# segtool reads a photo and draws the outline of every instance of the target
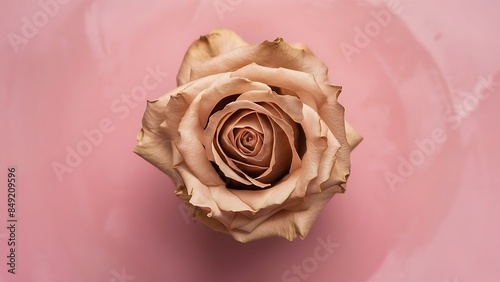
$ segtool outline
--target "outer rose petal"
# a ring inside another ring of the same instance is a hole
[[[137,145],[133,151],[171,177],[177,187],[183,183],[173,168],[174,159],[176,155],[176,151],[173,147],[172,140],[166,136],[165,129],[161,125],[165,119],[163,112],[165,107],[169,102],[172,96],[186,87],[188,87],[192,84],[188,84],[174,89],[156,100],[148,101],[147,102],[146,110],[142,121],[143,127],[137,135]]]
[[[190,78],[191,69],[195,66],[203,63],[221,54],[242,46],[248,45],[248,43],[241,38],[238,34],[230,30],[224,29],[214,29],[208,35],[202,36],[191,45],[185,55],[177,76],[177,85],[182,85],[191,81]]]
[[[233,77],[244,77],[253,81],[256,81],[281,88],[285,88],[292,91],[292,94],[300,98],[301,102],[316,110],[325,102],[327,97],[322,88],[318,83],[313,75],[311,74],[281,67],[276,68],[267,67],[252,63],[237,70],[230,75]]]
[[[289,45],[292,46],[294,48],[303,50],[308,53],[312,55],[314,55],[313,53],[308,46],[302,43],[293,43]]]
[[[333,187],[318,194],[311,195],[304,198],[305,204],[310,208],[295,212],[283,210],[275,214],[259,225],[250,233],[237,230],[231,230],[229,231],[235,239],[241,242],[246,242],[271,236],[279,236],[291,241],[297,237],[298,234],[302,240],[306,237],[312,225],[321,211],[337,190]]]
[[[346,120],[345,124],[347,139],[348,142],[350,146],[350,150],[352,151],[363,139],[363,138]]]
[[[250,232],[238,229],[228,229],[219,221],[206,215],[195,207],[189,206],[195,219],[206,224],[217,231],[231,234],[236,240],[244,243],[255,240],[272,236],[279,236],[291,241],[298,236],[302,239],[306,237],[311,227],[318,215],[327,203],[340,187],[332,187],[319,194],[312,195],[304,197],[304,203],[310,207],[299,211],[289,211],[285,209],[278,212],[267,218]],[[177,195],[186,202],[185,196],[183,190],[178,190]]]
[[[234,71],[244,66],[254,62],[260,65],[275,68],[281,67],[308,73],[312,74],[319,83],[328,83],[328,78],[327,76],[328,70],[324,63],[314,56],[303,50],[294,48],[287,44],[280,37],[273,41],[265,41],[261,44],[241,47],[222,54],[192,68],[190,81],[209,75],[223,72]]]
[[[350,150],[352,151],[363,139],[363,138],[346,120],[345,122],[345,126],[346,130],[347,140],[350,146]],[[302,43],[292,43],[294,44],[289,44],[294,48],[303,50],[307,53],[314,55],[314,54],[310,48],[306,45]]]

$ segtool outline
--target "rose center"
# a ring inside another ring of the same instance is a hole
[[[255,152],[256,148],[260,148],[262,145],[262,138],[263,140],[262,134],[256,131],[255,129],[247,127],[242,128],[237,128],[233,129],[234,134],[235,138],[235,146],[239,152],[245,155],[250,155]]]

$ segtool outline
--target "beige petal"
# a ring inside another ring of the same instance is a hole
[[[233,162],[233,159],[229,158],[222,152],[216,150],[214,145],[212,143],[212,151],[214,151],[213,158],[214,163],[217,165],[224,175],[224,176],[244,185],[251,186],[255,186],[259,188],[265,188],[270,186],[271,184],[267,183],[263,183],[248,175],[239,167]],[[230,186],[226,188],[231,188]],[[233,188],[238,188],[237,186]]]
[[[322,122],[318,113],[305,104],[302,109],[304,118],[301,123],[304,131],[307,149],[302,159],[302,172],[295,189],[290,197],[291,200],[304,197],[306,195],[309,182],[318,176],[320,170],[321,162],[325,152],[328,148],[327,135],[329,128]]]
[[[274,215],[279,212],[286,209],[290,206],[297,205],[297,202],[286,202],[286,203],[279,205],[274,206],[265,210],[261,210],[256,214],[249,213],[245,211],[237,213],[228,229],[231,230],[235,230],[240,231],[251,232],[258,226],[263,222],[267,220]]]
[[[161,126],[165,119],[163,112],[165,107],[169,102],[172,96],[183,90],[186,86],[176,88],[155,100],[147,101],[146,108],[142,121],[143,126],[137,135],[137,145],[133,151],[146,160],[171,177],[177,187],[183,183],[173,168],[173,160],[175,153],[173,147],[172,140],[165,133],[165,128],[161,127]]]
[[[147,129],[149,131],[160,131],[160,125],[164,122],[165,118],[163,112],[166,106],[169,102],[172,96],[177,95],[175,94],[182,92],[186,88],[192,86],[193,83],[189,83],[189,84],[178,87],[161,96],[155,100],[147,100],[146,110],[143,117],[142,121],[143,129]]]
[[[294,141],[289,139],[294,137],[292,126],[289,126],[283,128],[271,119],[271,121],[273,136],[273,143],[272,156],[269,168],[259,176],[255,178],[261,182],[275,184],[277,181],[291,170],[299,167],[300,160],[297,153],[293,154],[293,149]],[[295,161],[296,167],[292,168],[292,160],[295,154]]]
[[[341,146],[336,153],[336,161],[334,170],[332,172],[331,179],[327,182],[326,187],[329,187],[329,182],[335,183],[340,182],[344,183],[338,186],[345,190],[345,183],[349,175],[350,167],[350,147],[347,141],[344,117],[344,107],[338,103],[336,97],[332,95],[327,97],[327,101],[319,110],[319,114],[324,122],[326,123]]]
[[[240,94],[246,92],[254,90],[262,90],[269,91],[270,87],[263,83],[251,81],[245,78],[241,78],[231,77],[230,72],[223,75],[208,88],[206,90],[201,96],[200,107],[198,114],[200,120],[200,124],[206,125],[208,119],[218,104],[226,98],[236,94]],[[222,109],[225,104],[220,108]]]
[[[190,82],[190,75],[192,68],[205,62],[221,54],[242,46],[248,45],[249,44],[233,31],[225,29],[213,29],[208,35],[202,36],[199,39],[192,43],[185,55],[180,67],[177,77],[177,85],[182,85]]]
[[[177,187],[182,184],[182,180],[178,176],[173,167],[173,145],[171,140],[167,139],[160,135],[142,128],[137,137],[138,144],[132,151],[152,164],[165,173],[171,178],[175,185]]]
[[[348,174],[345,174],[345,166],[340,160],[339,163],[334,166],[330,173],[330,177],[326,181],[322,181],[322,180],[318,178],[315,183],[310,185],[316,185],[316,183],[320,183],[321,190],[327,187],[337,187],[342,189],[336,192],[344,192],[345,186],[345,182],[347,178]],[[349,123],[345,122],[346,130],[346,135],[347,141],[349,145],[349,150],[352,151],[354,147],[362,141],[362,136],[358,133],[351,127]]]
[[[229,159],[243,172],[253,178],[256,178],[263,173],[269,168],[267,167],[263,167],[247,163],[234,159]],[[265,183],[270,183],[268,182],[262,181]]]
[[[200,156],[205,156],[205,149],[202,144],[203,136],[203,128],[200,126],[197,114],[199,111],[201,96],[197,96],[193,102],[189,106],[179,124],[178,137],[175,141],[177,149],[184,159],[186,164],[189,168],[194,176],[198,177],[203,184],[210,186],[224,185],[224,183],[217,173],[217,172],[206,158]]]
[[[284,68],[271,68],[252,63],[241,68],[231,74],[232,77],[244,77],[253,81],[258,81],[270,85],[291,90],[300,98],[301,102],[316,110],[324,103],[326,102],[326,95],[320,85],[312,74]]]
[[[277,206],[281,206],[284,203],[295,188],[297,181],[299,178],[301,173],[301,169],[298,169],[290,175],[285,179],[269,189],[259,190],[232,190],[232,193],[236,195],[244,202],[251,207],[252,207],[252,211],[256,212],[256,216],[260,216],[261,212],[265,213],[267,209],[271,209]]]
[[[225,225],[229,225],[233,220],[235,215],[231,213],[222,211],[217,204],[214,199],[212,195],[211,187],[225,187],[222,185],[214,186],[210,187],[201,182],[198,177],[192,174],[190,169],[185,164],[181,164],[177,169],[180,175],[185,183],[186,188],[186,192],[191,196],[189,199],[189,203],[203,210],[205,215],[206,216],[215,218]],[[240,207],[243,208],[250,208],[247,206],[245,206],[243,202],[239,201]]]
[[[310,48],[306,45],[302,43],[293,43],[289,45],[292,47],[298,49],[303,50],[307,53],[313,55],[314,55]]]
[[[298,155],[299,157],[296,161],[300,161],[300,159],[303,155],[306,149],[305,144],[304,136],[302,127],[300,126],[300,122],[302,119],[302,115],[300,112],[300,117],[295,119],[289,115],[284,113],[284,111],[276,104],[267,102],[265,103],[261,103],[262,106],[275,115],[273,116],[280,117],[277,119],[283,119],[286,123],[290,125],[290,128],[286,127],[285,130],[288,139],[293,142],[290,143],[292,147]],[[297,168],[296,164],[292,164],[291,168],[293,169]],[[300,107],[301,109],[302,105],[301,103]]]
[[[336,162],[336,154],[339,148],[341,147],[340,144],[331,131],[328,129],[326,132],[325,136],[327,143],[327,147],[322,156],[320,162],[318,173],[316,177],[312,179],[308,185],[306,194],[313,194],[320,193],[324,189],[325,185],[323,185],[325,182],[330,181],[326,187],[328,188],[334,185],[342,184],[342,180],[332,181],[332,171],[334,170]],[[321,120],[320,123],[322,129],[328,128],[324,121]]]
[[[263,134],[263,125],[261,122],[259,116],[261,115],[254,112],[252,114],[244,116],[240,118],[236,121],[235,120],[233,128],[238,129],[250,128],[253,130],[258,133]]]
[[[363,139],[363,138],[346,120],[345,124],[347,140],[348,144],[349,143],[351,152]]]
[[[290,212],[286,210],[282,210],[276,213],[269,218],[258,225],[251,232],[235,229],[228,230],[229,233],[237,240],[241,242],[247,242],[271,236],[279,236],[291,241],[297,237],[297,235],[302,239],[306,237],[312,225],[323,208],[335,193],[335,189],[327,189],[319,194],[309,195],[304,199],[306,203],[310,208],[295,212]]]
[[[273,41],[265,41],[261,44],[241,47],[222,54],[209,60],[202,64],[192,67],[190,81],[212,74],[236,70],[254,62],[257,64],[274,68],[282,67],[312,74],[319,83],[327,83],[328,79],[327,75],[328,69],[319,59],[303,50],[297,49],[292,47],[286,43],[280,37]]]
[[[284,96],[268,91],[257,90],[253,90],[241,94],[237,99],[237,101],[245,100],[255,102],[263,102],[277,105],[279,109],[280,109],[284,112],[286,116],[291,118],[295,123],[300,123],[303,117],[302,114],[302,107],[303,103],[298,99],[294,97],[290,96]],[[275,111],[279,117],[284,118],[283,113]]]
[[[222,211],[229,214],[234,214],[231,218],[231,223],[227,222],[227,226],[230,226],[236,216],[234,213],[236,211],[241,211],[243,210],[248,211],[252,211],[252,208],[242,201],[234,194],[233,194],[231,189],[228,189],[224,186],[217,186],[213,187],[210,187],[210,191],[211,195],[216,201],[218,205]]]

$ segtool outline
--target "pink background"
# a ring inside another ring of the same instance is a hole
[[[304,281],[500,281],[499,168],[500,45],[499,30],[500,1],[489,0],[439,1],[252,1],[248,0],[192,1],[74,1],[54,5],[48,17],[42,1],[1,1],[0,6],[1,63],[0,68],[0,281],[278,281],[301,277],[292,273],[294,265],[302,267]],[[306,239],[289,242],[279,237],[243,244],[186,218],[168,178],[132,152],[147,99],[153,99],[174,87],[176,73],[188,45],[199,36],[216,27],[232,28],[252,44],[282,36],[287,42],[304,42],[329,66],[331,83],[344,86],[341,98],[349,120],[366,138],[352,155],[352,172],[347,192],[333,198],[319,217]],[[17,167],[17,275],[7,274],[7,169],[10,165]],[[83,131],[96,132],[102,119],[108,119],[111,129],[79,161],[74,159],[71,168],[65,160],[68,148],[75,150],[87,141]],[[143,96],[126,102],[133,88],[141,85],[149,67],[167,73],[158,77],[158,86]],[[311,261],[319,239],[329,239],[340,246],[324,261]],[[374,22],[374,12],[390,11],[390,19],[381,25]],[[368,42],[355,41],[356,28],[369,30]],[[67,166],[71,170],[58,177],[53,168],[54,161]],[[447,138],[442,142],[431,141],[434,132],[440,130]],[[398,166],[411,159],[415,164],[398,173]],[[340,50],[348,44],[357,52],[347,56]],[[489,79],[489,94],[476,88]],[[25,38],[18,44],[11,44],[12,34]],[[393,185],[385,178],[389,174],[400,178]],[[426,144],[427,155],[419,149],[418,143]],[[38,24],[30,31],[26,22]],[[390,10],[386,2],[398,8]]]

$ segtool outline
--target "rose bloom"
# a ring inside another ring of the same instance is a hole
[[[298,235],[304,239],[318,214],[334,194],[344,192],[350,169],[350,150],[361,141],[361,136],[344,121],[344,109],[337,100],[342,88],[328,84],[327,67],[304,46],[286,44],[281,38],[251,46],[231,30],[217,29],[197,40],[190,46],[182,62],[177,78],[178,87],[157,99],[148,102],[142,123],[143,127],[137,136],[138,144],[134,151],[168,175],[176,186],[176,193],[190,209],[194,218],[216,230],[230,234],[238,241],[245,242],[269,236],[280,236],[292,241]]]

